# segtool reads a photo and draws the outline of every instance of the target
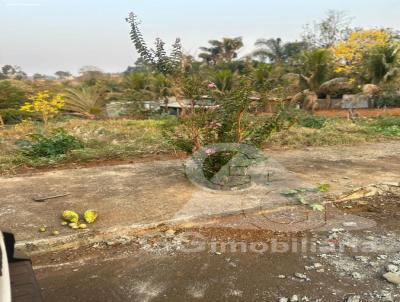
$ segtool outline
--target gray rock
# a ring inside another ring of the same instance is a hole
[[[386,267],[386,271],[389,272],[395,273],[398,272],[399,269],[398,266],[392,264],[388,264]]]
[[[296,295],[294,295],[290,298],[290,302],[298,302],[299,300],[298,296]]]
[[[284,297],[280,298],[279,297],[279,302],[289,302],[289,299]]]
[[[355,258],[354,256],[355,260],[360,261],[364,263],[367,263],[369,259],[368,257],[364,256],[355,256]]]
[[[300,279],[307,279],[307,276],[304,274],[298,273],[293,274],[296,275],[294,276]]]
[[[361,301],[361,297],[357,295],[353,295],[355,296],[351,296],[347,298],[346,302],[359,302]]]
[[[356,279],[361,279],[362,275],[361,277],[361,274],[357,272],[353,272],[352,275],[353,278]]]

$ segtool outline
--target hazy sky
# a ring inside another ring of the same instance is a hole
[[[252,45],[257,38],[281,37],[285,40],[299,39],[304,24],[321,19],[329,9],[341,10],[354,17],[353,25],[365,27],[390,27],[400,29],[400,0],[224,0],[81,0],[0,0],[0,66],[7,64],[17,65],[30,74],[37,72],[51,74],[58,70],[66,70],[75,73],[82,65],[95,65],[108,72],[123,71],[128,65],[132,65],[138,57],[129,38],[129,25],[124,21],[130,11],[134,11],[142,21],[141,27],[146,40],[150,45],[156,37],[160,37],[170,45],[176,37],[181,37],[185,51],[193,55],[198,54],[198,47],[206,45],[209,39],[217,39],[223,37],[243,36],[246,46],[241,53],[245,54],[252,50]]]

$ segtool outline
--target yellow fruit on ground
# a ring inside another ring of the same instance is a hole
[[[43,227],[41,227],[37,230],[42,233],[45,232],[46,232],[46,228],[42,226]]]
[[[87,210],[86,212],[85,210],[84,217],[85,221],[90,224],[91,223],[92,223],[97,219],[98,215],[98,213],[96,211],[92,210]]]
[[[86,229],[87,227],[87,225],[85,224],[80,224],[79,227],[81,229]]]
[[[52,232],[52,235],[56,236],[60,234],[59,231],[56,230]]]
[[[73,223],[77,223],[79,220],[79,214],[73,211],[69,210],[65,210],[62,215],[62,216],[65,220]]]

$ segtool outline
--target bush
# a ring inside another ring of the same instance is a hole
[[[371,125],[372,129],[376,132],[382,134],[386,136],[396,136],[394,137],[400,136],[400,118],[398,117],[378,117]]]
[[[328,118],[320,116],[307,115],[303,115],[305,116],[300,117],[299,122],[300,125],[307,128],[320,129],[325,125],[328,120]]]
[[[17,109],[26,101],[28,89],[27,85],[20,81],[15,81],[5,80],[0,82],[0,109]]]
[[[29,135],[29,140],[20,140],[16,142],[17,146],[19,147],[22,154],[30,158],[51,158],[66,155],[69,151],[84,148],[83,143],[78,139],[73,136],[68,134],[64,129],[60,128],[53,130],[49,136],[47,136],[38,133]]]
[[[400,107],[400,96],[396,95],[383,95],[374,99],[375,108],[376,107],[380,108],[383,107]]]
[[[33,118],[35,116],[32,114],[27,112],[23,112],[19,110],[15,109],[0,109],[0,115],[2,118],[5,124],[17,124],[23,121],[24,120]]]

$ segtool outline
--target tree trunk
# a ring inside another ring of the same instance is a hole
[[[236,139],[238,143],[241,143],[242,139],[242,134],[241,123],[243,118],[244,112],[245,111],[241,111],[238,115],[237,120],[236,137]]]

